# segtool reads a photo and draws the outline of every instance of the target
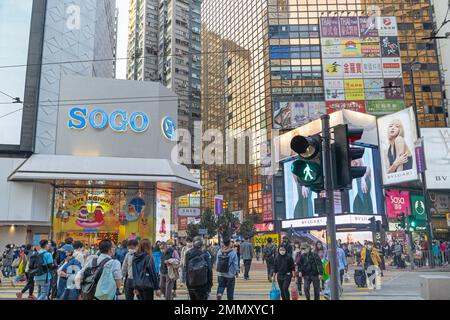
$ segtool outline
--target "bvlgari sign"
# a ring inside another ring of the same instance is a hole
[[[426,161],[426,169],[427,189],[450,189],[450,128],[424,128],[420,130],[423,137],[424,149]]]

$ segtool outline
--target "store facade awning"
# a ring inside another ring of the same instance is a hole
[[[32,182],[53,184],[57,187],[96,188],[157,188],[173,192],[175,196],[178,196],[201,190],[200,185],[185,166],[176,164],[169,160],[163,159],[130,158],[108,157],[98,157],[55,155],[35,154],[26,160],[8,177],[8,181],[17,182]]]

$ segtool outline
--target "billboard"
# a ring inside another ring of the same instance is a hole
[[[416,127],[414,114],[412,108],[408,108],[398,112],[378,118],[378,129],[381,164],[382,170],[383,184],[388,185],[397,184],[411,181],[418,180],[418,174],[416,168],[416,162],[414,148],[414,143],[417,139]]]
[[[450,128],[424,128],[420,130],[423,137],[424,149],[427,169],[426,171],[427,189],[450,189]]]
[[[450,213],[450,194],[443,193],[429,192],[430,208],[430,212],[432,216],[442,216],[448,213]]]
[[[375,183],[373,155],[371,148],[365,148],[364,156],[360,159],[352,161],[352,166],[363,166],[367,167],[367,171],[363,177],[353,180],[352,184],[352,188],[349,192],[350,208],[350,213],[377,213],[376,188]]]
[[[290,129],[294,128],[299,127],[312,121],[320,118],[320,116],[326,113],[325,102],[317,102],[285,101],[283,102],[277,101],[273,103],[273,129]]]
[[[385,194],[386,212],[388,219],[395,220],[400,213],[406,213],[410,214],[411,212],[410,200],[410,196],[408,191],[393,190],[385,190]]]
[[[383,17],[379,18],[369,17],[326,17],[320,19],[321,33],[321,45],[325,98],[327,105],[327,114],[343,108],[349,108],[356,110],[353,103],[363,101],[366,107],[357,111],[375,114],[387,114],[404,108],[404,90],[402,80],[402,70],[397,25],[395,17]],[[339,107],[329,103],[340,101]],[[379,103],[385,100],[390,103]],[[387,85],[393,88],[386,89]]]
[[[160,190],[156,190],[156,241],[166,241],[170,239],[171,235],[171,194],[172,193]]]

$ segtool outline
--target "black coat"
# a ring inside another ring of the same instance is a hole
[[[203,292],[210,292],[213,285],[213,278],[212,263],[210,254],[207,252],[205,252],[200,249],[194,247],[194,248],[191,249],[187,251],[185,261],[185,273],[187,277],[188,270],[187,269],[190,260],[198,256],[203,255],[206,260],[208,264],[207,282],[205,286],[201,287],[190,287],[188,281],[186,281],[186,284],[189,290],[195,290]]]
[[[295,267],[294,261],[292,257],[292,255],[288,255],[287,253],[284,255],[277,255],[274,266],[274,272],[278,274],[278,278],[282,279],[283,278],[287,276],[291,276],[294,271]]]
[[[323,268],[321,260],[317,253],[313,252],[309,252],[309,253],[304,254],[300,257],[300,261],[299,270],[302,274],[303,278],[305,276],[315,276],[322,275],[323,273]]]

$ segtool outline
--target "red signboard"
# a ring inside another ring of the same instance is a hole
[[[331,113],[345,109],[359,112],[364,113],[366,112],[366,108],[365,101],[328,101],[327,100],[326,105],[327,114],[331,114]]]
[[[396,219],[398,214],[403,212],[404,213],[410,215],[411,213],[410,200],[410,196],[408,191],[391,190],[386,190],[386,199],[385,197],[386,209],[387,215],[389,219],[394,220]]]
[[[256,232],[270,232],[274,231],[275,228],[273,223],[263,223],[261,224],[255,224],[254,226],[256,230]]]
[[[274,220],[273,219],[272,200],[272,195],[270,194],[266,194],[264,195],[263,196],[263,221],[265,222]]]

